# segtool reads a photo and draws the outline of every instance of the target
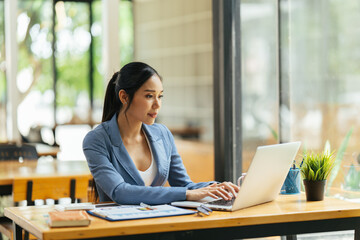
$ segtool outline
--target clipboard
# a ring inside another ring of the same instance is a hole
[[[124,205],[108,207],[97,208],[92,210],[88,210],[87,212],[92,215],[110,221],[115,221],[130,220],[151,218],[164,217],[195,214],[196,211],[176,207],[169,205],[165,204],[163,205],[159,205],[151,206],[151,209],[137,205]]]

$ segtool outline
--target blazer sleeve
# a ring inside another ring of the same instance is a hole
[[[196,189],[208,186],[209,185],[216,182],[216,181],[193,183],[190,178],[188,175],[182,160],[177,150],[172,133],[170,131],[166,126],[162,125],[159,125],[163,127],[162,128],[164,134],[167,139],[169,146],[171,157],[170,167],[169,172],[169,176],[168,180],[170,185],[173,187],[181,186],[185,186],[188,189]]]
[[[111,151],[104,140],[104,136],[94,131],[90,131],[83,141],[83,150],[87,160],[89,168],[93,176],[97,186],[110,198],[115,202],[121,204],[139,204],[141,201],[149,204],[163,204],[177,201],[186,200],[186,191],[188,189],[184,186],[173,187],[151,186],[140,186],[127,183],[121,175],[115,168],[111,161],[111,156],[110,158]],[[99,190],[98,189],[99,195],[101,195]]]

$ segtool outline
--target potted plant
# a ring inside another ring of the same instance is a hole
[[[306,197],[308,201],[319,201],[323,200],[324,196],[324,191],[327,178],[333,167],[334,163],[333,154],[328,151],[323,152],[318,154],[313,153],[307,154],[304,156],[302,164],[300,168],[301,173],[303,181],[305,187]]]

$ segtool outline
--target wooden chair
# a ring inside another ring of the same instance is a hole
[[[58,199],[63,198],[70,197],[73,204],[76,200],[83,201],[87,201],[89,181],[90,180],[88,176],[41,176],[35,177],[19,177],[14,179],[13,186],[13,200],[16,204],[21,201],[26,200],[28,205],[34,205],[34,201],[37,199],[53,199],[57,201]],[[2,233],[9,238],[12,239],[13,233],[13,229],[12,222],[7,217],[2,217],[0,220],[0,233]],[[28,239],[29,237],[27,232],[25,232],[25,239]]]
[[[4,144],[0,144],[0,160],[17,160],[21,158],[24,160],[37,160],[38,158],[38,154],[35,146],[27,144],[24,144],[18,145],[14,143],[6,143]]]

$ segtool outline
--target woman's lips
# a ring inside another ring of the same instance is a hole
[[[157,113],[149,113],[148,115],[153,118],[156,118],[157,117]]]

